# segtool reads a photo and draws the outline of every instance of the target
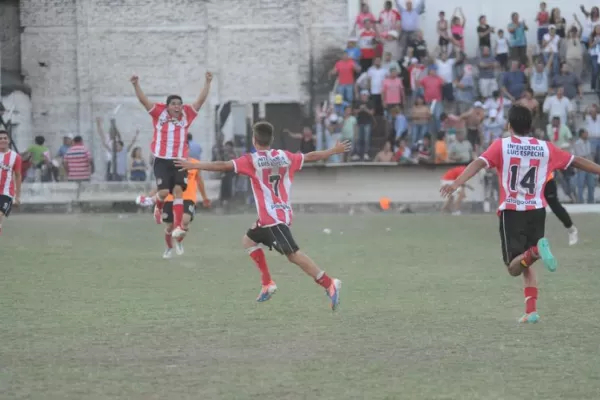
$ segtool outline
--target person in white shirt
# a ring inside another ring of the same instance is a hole
[[[505,110],[509,108],[513,104],[510,100],[502,96],[502,93],[497,90],[492,93],[492,97],[487,99],[484,103],[483,108],[489,113],[494,109],[497,113],[497,120],[505,120]]]
[[[589,107],[588,108],[585,113],[585,126],[589,136],[589,141],[590,141],[595,160],[600,159],[600,117],[599,112],[598,105],[594,104]]]
[[[453,86],[454,76],[454,72],[455,58],[448,58],[448,55],[446,51],[440,51],[439,58],[435,58],[435,63],[437,67],[437,75],[443,79],[444,83],[442,89],[443,101],[454,101]],[[437,55],[437,52],[433,53]]]
[[[496,109],[491,109],[489,112],[488,117],[484,120],[483,125],[483,149],[487,148],[493,141],[501,137],[504,131],[505,121],[498,118],[498,113]]]
[[[547,64],[551,54],[559,54],[560,44],[560,37],[556,33],[556,25],[549,25],[549,33],[545,34],[542,41],[542,51],[544,59]],[[552,76],[559,74],[559,58],[554,56],[552,63],[551,69],[550,69]]]
[[[381,66],[381,57],[376,57],[372,66],[368,69],[367,73],[370,81],[370,88],[371,98],[373,102],[376,116],[383,116],[383,110],[382,95],[383,82],[388,72]]]
[[[574,110],[573,106],[571,102],[568,98],[564,96],[564,90],[562,87],[558,87],[555,95],[547,97],[543,105],[543,111],[548,114],[549,119],[555,117],[559,117],[561,122],[563,120],[565,124],[568,125],[571,118]]]

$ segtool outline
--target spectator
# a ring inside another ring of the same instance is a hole
[[[565,150],[570,148],[572,143],[572,134],[570,130],[567,125],[561,122],[561,118],[558,116],[554,116],[551,121],[547,128],[547,136],[552,143],[558,147]]]
[[[392,145],[392,150],[401,137],[405,136],[408,132],[409,125],[407,120],[405,116],[402,112],[401,108],[397,107],[391,110],[392,119],[393,127],[393,131],[390,136],[389,140]]]
[[[509,43],[504,35],[504,31],[501,29],[497,31],[497,36],[494,49],[494,53],[496,56],[496,60],[499,64],[502,70],[505,71],[508,69],[508,63]]]
[[[487,46],[480,46],[481,55],[479,62],[479,92],[481,97],[486,98],[491,97],[494,91],[498,90],[498,86],[495,74],[495,70],[498,66],[497,62],[490,52],[490,48]]]
[[[419,84],[423,89],[423,97],[430,109],[430,113],[433,117],[433,129],[437,132],[440,128],[440,117],[443,111],[443,101],[442,90],[444,85],[444,81],[437,73],[437,65],[431,65],[427,76],[420,80]]]
[[[131,151],[139,136],[139,130],[137,130],[130,144],[125,148],[124,144],[120,138],[120,134],[115,135],[116,141],[114,147],[112,146],[113,140],[107,140],[104,134],[101,118],[97,118],[97,130],[102,143],[108,154],[111,154],[111,161],[107,168],[107,181],[122,181],[127,179],[127,168],[129,164],[127,159]],[[113,159],[113,152],[115,153],[114,156],[116,163],[114,169],[112,163]]]
[[[459,73],[455,82],[455,97],[458,102],[459,111],[463,112],[471,106],[475,100],[476,95],[475,90],[475,83],[473,70],[473,66],[468,63],[463,63]]]
[[[400,71],[399,66],[397,61],[401,59],[400,49],[398,41],[399,33],[397,29],[392,29],[383,33],[382,38],[383,42],[383,46],[384,60],[383,66],[386,71],[389,71],[392,67],[396,67],[397,70]]]
[[[595,104],[587,108],[585,115],[585,128],[588,133],[591,144],[592,152],[596,160],[600,157],[600,117],[598,111],[598,106]]]
[[[377,42],[376,38],[377,36],[376,32],[373,28],[372,21],[374,20],[366,19],[364,22],[364,28],[359,33],[359,47],[361,52],[360,65],[362,72],[366,72],[373,65],[373,61],[376,55],[376,51],[375,50]]]
[[[201,160],[202,152],[202,148],[199,143],[193,140],[193,136],[190,132],[187,135],[187,140],[189,148],[188,153],[189,157],[197,160]]]
[[[384,58],[382,64],[382,68],[389,73],[392,69],[395,69],[399,74],[400,72],[400,67],[398,63],[394,57],[393,57],[391,52],[384,52]]]
[[[585,46],[590,49],[590,38],[596,26],[600,25],[600,10],[597,6],[592,7],[590,12],[587,12],[584,6],[580,6],[581,11],[585,16],[586,18],[583,24],[582,31],[582,42],[587,45]]]
[[[78,135],[73,138],[73,144],[66,153],[64,159],[64,163],[67,174],[67,178],[69,182],[89,182],[93,171],[93,160],[90,151],[85,147],[81,136]]]
[[[504,130],[505,121],[498,119],[498,113],[496,109],[491,109],[488,114],[487,118],[483,121],[483,143],[482,145],[484,149],[488,147],[494,140],[501,138]]]
[[[328,117],[326,126],[327,130],[326,140],[328,148],[332,148],[336,142],[341,140],[342,134],[342,121],[337,114],[333,113]],[[329,162],[336,163],[341,163],[341,158],[340,154],[335,154],[328,159]]]
[[[543,105],[549,90],[549,72],[551,64],[556,55],[552,52],[545,64],[543,59],[538,59],[534,66],[530,67],[527,71],[527,75],[529,76],[530,85],[533,92],[533,96],[540,105]],[[544,122],[542,126],[547,125]]]
[[[526,87],[527,82],[527,78],[524,72],[519,69],[519,61],[513,60],[510,64],[510,70],[504,73],[502,84],[502,91],[513,103],[521,97]],[[518,50],[519,53],[522,50]]]
[[[538,45],[542,46],[543,39],[545,35],[549,32],[548,25],[549,27],[549,14],[547,10],[547,5],[545,2],[541,2],[539,7],[540,7],[535,19],[538,25],[537,34],[537,39]]]
[[[450,30],[451,34],[451,41],[454,47],[457,51],[464,52],[465,48],[464,39],[464,28],[466,23],[466,19],[463,12],[461,6],[455,9],[452,17]]]
[[[144,160],[141,147],[135,147],[132,151],[131,155],[130,172],[130,180],[133,181],[145,182],[147,177],[147,165],[145,160]],[[193,157],[190,155],[191,159],[196,157]]]
[[[409,146],[407,144],[405,139],[401,138],[399,142],[399,145],[397,150],[394,155],[394,161],[398,162],[402,164],[412,164],[413,162],[412,158],[411,157],[411,150]]]
[[[361,94],[356,110],[358,127],[358,137],[354,149],[354,153],[352,157],[353,162],[362,159],[368,162],[369,158],[370,145],[372,128],[374,121],[374,108],[372,100],[369,99],[369,92],[363,91]]]
[[[454,70],[455,58],[448,58],[447,52],[442,50],[439,55],[439,58],[435,58],[434,62],[437,68],[437,72],[438,76],[442,79],[444,83],[442,87],[442,98],[444,102],[454,102],[454,89],[453,85],[454,79]]]
[[[431,136],[428,132],[423,138],[423,139],[418,142],[416,148],[416,155],[415,160],[419,163],[423,164],[427,164],[431,163]]]
[[[370,84],[370,89],[371,99],[373,103],[375,111],[376,116],[383,116],[383,107],[382,96],[383,82],[388,72],[381,67],[381,57],[376,57],[374,61],[372,66],[369,68],[368,73]]]
[[[594,193],[597,179],[596,176],[585,171],[581,170],[577,172],[577,194],[579,203],[583,203],[583,193],[586,187],[587,189],[587,203],[593,204],[595,201]],[[579,130],[579,138],[576,142],[575,141],[573,155],[588,159],[593,161],[594,157],[592,150],[590,141],[588,139],[588,132],[584,129]]]
[[[551,76],[553,77],[559,73],[559,57],[552,57],[554,61],[550,62],[549,60],[551,56],[555,54],[559,55],[560,41],[560,37],[556,33],[556,26],[550,24],[549,29],[549,33],[545,34],[542,40],[542,53],[544,58],[544,62],[550,65]]]
[[[419,83],[422,78],[426,75],[426,66],[420,63],[417,58],[411,58],[409,64],[410,64],[407,68],[408,76],[409,74],[410,87],[413,100],[419,95]],[[412,53],[412,49],[410,49],[408,53]]]
[[[360,66],[360,61],[361,53],[360,48],[357,47],[357,38],[355,37],[350,37],[347,42],[347,46],[345,51],[348,55],[356,64]]]
[[[481,145],[483,141],[483,137],[481,129],[482,124],[485,118],[485,111],[481,102],[477,101],[473,105],[468,111],[460,116],[460,118],[466,121],[467,136],[467,140],[471,143],[473,151],[478,154],[481,148]]]
[[[560,73],[559,75],[554,76],[552,83],[553,88],[564,88],[564,96],[571,100],[572,100],[579,96],[581,98],[583,93],[581,86],[581,81],[570,71],[570,67],[566,63],[562,63]]]
[[[228,209],[229,203],[232,198],[234,194],[235,172],[233,171],[222,172],[221,180],[220,193],[220,199],[222,206],[226,209]],[[232,141],[228,141],[221,145],[222,149],[222,153],[223,161],[230,161],[236,159],[237,155]]]
[[[435,163],[438,164],[448,163],[449,159],[448,154],[448,150],[445,138],[445,132],[441,130],[438,134],[437,139],[435,145]]]
[[[456,141],[451,144],[449,150],[449,161],[456,163],[466,163],[470,162],[473,158],[473,147],[469,141],[465,140],[465,136],[464,132],[459,131],[456,135]]]
[[[548,114],[548,117],[551,118],[558,117],[561,122],[568,124],[570,117],[572,116],[573,108],[571,101],[564,95],[564,88],[559,86],[556,91],[556,95],[548,96],[545,101],[543,107],[543,111]]]
[[[394,160],[394,153],[392,150],[391,145],[389,142],[385,142],[383,148],[376,155],[374,159],[374,162],[393,162]]]
[[[359,99],[360,95],[361,92],[365,91],[369,94],[369,85],[370,87],[369,77],[367,72],[362,72],[356,81],[355,85],[354,86],[354,99]]]
[[[395,107],[401,107],[404,102],[404,87],[402,81],[398,75],[398,71],[394,68],[390,70],[390,75],[384,79],[382,90],[382,100],[384,108],[389,112]]]
[[[53,180],[58,181],[59,172],[58,168],[52,164],[50,152],[49,148],[45,144],[45,137],[40,135],[34,138],[34,143],[25,151],[31,154],[31,162],[34,168],[33,172],[35,181],[48,182]]]
[[[224,143],[224,136],[222,133],[218,133],[216,137],[215,143],[213,146],[211,150],[211,161],[224,161],[224,156],[225,158],[224,150],[225,152],[223,141]]]
[[[495,91],[492,93],[492,97],[487,99],[484,104],[484,109],[490,111],[494,108],[497,112],[497,118],[501,120],[505,120],[505,110],[509,108],[512,104],[512,102],[503,96],[500,91]]]
[[[410,47],[412,50],[413,57],[417,58],[420,63],[424,63],[428,55],[427,43],[424,38],[422,30],[417,30],[413,36],[413,38],[410,42]]]
[[[448,54],[449,50],[448,46],[450,42],[450,38],[448,32],[448,22],[445,17],[445,12],[440,10],[439,15],[439,19],[436,24],[436,28],[438,36],[438,43],[439,49],[441,54]]]
[[[351,143],[355,143],[358,136],[358,127],[357,118],[353,115],[353,111],[351,107],[347,107],[344,111],[344,117],[341,136],[342,140],[347,140],[351,142]],[[349,153],[344,153],[344,162],[349,161]]]
[[[401,20],[401,16],[399,12],[393,9],[392,5],[392,1],[388,0],[384,4],[384,9],[380,13],[379,18],[379,22],[382,31],[398,30],[400,28],[399,24]],[[396,60],[399,58],[395,58]]]
[[[566,32],[566,20],[561,15],[560,8],[553,8],[550,13],[549,25],[554,25],[556,30],[556,34],[562,39],[564,39]]]
[[[58,151],[57,156],[54,161],[56,165],[59,170],[59,174],[60,180],[64,180],[66,176],[66,172],[64,168],[64,157],[66,153],[71,146],[74,135],[68,134],[63,137],[63,143],[60,147]]]
[[[598,90],[597,83],[600,73],[600,63],[599,65],[600,58],[600,24],[594,26],[592,33],[589,40],[589,51],[591,67],[591,89],[594,91]]]
[[[491,38],[491,34],[494,33],[494,29],[487,24],[487,20],[485,15],[479,16],[479,25],[477,26],[478,44],[479,51],[482,52],[483,47],[488,48],[488,53],[492,46]]]
[[[415,146],[417,142],[423,138],[426,133],[428,133],[429,121],[431,117],[431,113],[430,108],[425,102],[424,97],[418,96],[411,110],[411,120],[412,124],[411,135],[411,144]]]
[[[354,99],[354,80],[356,72],[360,72],[360,68],[349,55],[347,51],[342,53],[342,58],[336,62],[334,67],[330,72],[331,75],[337,75],[338,79],[338,83],[337,90],[338,94],[342,95],[344,100],[347,102],[352,103]]]
[[[293,133],[286,129],[283,132],[288,134],[290,137],[301,140],[299,150],[302,154],[306,154],[316,150],[316,143],[315,145],[316,140],[310,127],[304,127],[302,133]]]
[[[528,27],[525,22],[519,20],[519,14],[515,12],[511,16],[511,21],[507,28],[510,35],[510,57],[517,62],[517,70],[520,64],[527,64],[527,40],[525,32],[528,31]]]
[[[581,34],[582,28],[580,22],[575,15],[575,20],[579,27],[573,26],[569,29],[568,37],[565,41],[566,53],[566,62],[572,72],[580,82],[583,70],[583,62],[584,46],[581,40]]]
[[[365,2],[362,2],[360,12],[357,16],[355,21],[354,30],[360,30],[364,29],[367,21],[373,22],[376,20],[374,15],[370,11],[369,5]]]
[[[344,100],[343,96],[340,94],[336,94],[334,98],[334,112],[339,115],[343,115],[345,110],[349,105],[350,103]]]
[[[523,97],[516,103],[524,106],[530,110],[533,116],[534,126],[538,125],[537,121],[539,118],[539,108],[540,106],[537,100],[535,99],[533,90],[530,87],[525,90]]]
[[[425,9],[425,0],[421,0],[419,4],[415,7],[413,7],[413,0],[407,0],[405,8],[402,4],[400,0],[396,0],[396,4],[399,11],[400,11],[402,24],[402,34],[400,38],[401,48],[406,49],[407,45],[412,39],[414,35],[419,29],[420,15],[424,13]]]

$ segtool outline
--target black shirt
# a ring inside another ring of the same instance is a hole
[[[477,28],[477,32],[479,40],[479,47],[490,47],[491,49],[491,34],[489,33],[483,36],[479,36],[480,34],[489,30],[491,26],[487,25],[481,26],[480,24]]]
[[[371,110],[373,110],[373,104],[369,99],[367,102],[363,102],[359,100],[357,108],[356,107],[357,113],[357,123],[360,125],[367,125],[372,124],[373,120],[373,115],[365,110],[361,110],[361,105],[365,105],[366,109]]]
[[[316,147],[313,139],[312,137],[308,140],[304,138],[301,140],[300,147],[300,152],[304,154],[310,153],[311,152],[316,151]]]
[[[414,57],[418,59],[419,61],[423,61],[427,56],[427,45],[425,41],[426,40],[422,40],[416,39],[415,40],[411,42],[411,46],[409,46],[413,48],[413,53]]]

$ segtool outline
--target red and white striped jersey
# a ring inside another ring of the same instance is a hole
[[[486,162],[488,168],[496,168],[499,179],[499,206],[498,211],[509,210],[524,211],[545,208],[547,203],[543,193],[550,174],[557,169],[567,169],[575,157],[567,152],[556,147],[552,143],[529,137],[510,136],[506,138],[496,140],[490,146],[479,158]]]
[[[64,157],[64,161],[67,171],[67,179],[70,181],[78,181],[89,180],[91,177],[91,164],[92,157],[90,152],[83,144],[78,144],[70,147],[67,151]]]
[[[10,150],[4,153],[0,152],[0,195],[4,195],[13,198],[15,195],[15,172],[19,173],[21,172],[22,160],[20,155],[16,152]]]
[[[177,119],[170,116],[167,111],[167,105],[163,103],[156,103],[149,113],[153,120],[154,132],[151,144],[151,151],[154,156],[158,158],[168,159],[187,158],[188,152],[187,134],[190,126],[199,113],[190,105],[183,105],[182,110],[181,117]]]
[[[398,22],[401,21],[401,15],[398,11],[393,9],[387,10],[384,9],[380,12],[379,17],[379,21],[378,21],[381,25],[383,31],[387,31],[395,28]]]
[[[234,169],[236,173],[250,177],[251,184],[258,213],[258,226],[265,227],[272,226],[283,223],[290,226],[292,220],[291,187],[295,173],[303,167],[304,155],[300,153],[293,153],[286,151],[273,149],[250,153],[233,160]]]

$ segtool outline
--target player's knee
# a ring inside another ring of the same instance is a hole
[[[296,250],[289,253],[285,254],[289,262],[290,261],[291,263],[298,264],[299,263],[302,255],[300,252],[301,251]]]
[[[174,224],[170,223],[165,226],[165,233],[168,234],[172,233],[173,229],[173,225]]]
[[[191,216],[188,214],[184,214],[183,218],[182,219],[182,226],[187,229],[188,227],[191,222]]]
[[[173,188],[173,195],[178,198],[182,196],[183,192],[183,190],[181,186],[177,185]]]
[[[516,277],[520,276],[522,272],[522,268],[520,265],[514,266],[509,265],[507,268],[508,272],[511,276]]]
[[[257,243],[255,242],[246,235],[245,234],[242,238],[242,244],[243,248],[248,248],[253,247],[257,245]]]
[[[162,189],[157,192],[158,197],[163,200],[168,196],[169,192],[169,190],[167,189]]]

